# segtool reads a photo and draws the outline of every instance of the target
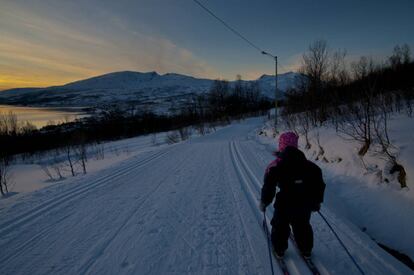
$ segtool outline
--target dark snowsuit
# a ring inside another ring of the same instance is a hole
[[[277,185],[280,190],[276,195],[276,199],[274,204],[275,210],[273,218],[271,222],[272,226],[272,231],[271,235],[272,243],[276,252],[284,252],[288,246],[288,238],[290,234],[290,224],[292,227],[296,242],[300,250],[305,253],[310,253],[313,247],[313,232],[310,223],[311,212],[319,210],[320,203],[322,203],[325,186],[322,176],[321,169],[315,164],[307,160],[304,154],[298,149],[289,145],[278,155],[278,159],[266,170],[261,196],[262,203],[266,206],[270,204],[274,198]]]

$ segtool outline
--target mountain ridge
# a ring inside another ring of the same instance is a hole
[[[148,72],[126,71],[118,71],[71,82],[63,85],[40,88],[19,88],[11,89],[0,92],[0,104],[45,107],[61,107],[65,106],[78,107],[93,107],[98,105],[119,103],[124,104],[136,104],[145,107],[147,107],[172,104],[176,101],[183,101],[188,100],[188,97],[208,92],[214,81],[213,79],[199,78],[182,74],[170,73],[160,74],[154,71]],[[263,95],[270,98],[274,98],[274,75],[264,75],[255,80],[241,80],[247,84],[254,81],[258,82]],[[281,91],[278,97],[283,97],[283,93],[288,89],[294,86],[294,81],[298,74],[291,72],[278,75],[278,89]],[[229,81],[232,86],[236,81]]]

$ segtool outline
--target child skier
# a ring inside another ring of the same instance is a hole
[[[298,136],[292,132],[284,132],[279,139],[279,150],[275,154],[277,158],[269,164],[265,172],[264,179],[264,184],[262,188],[261,197],[260,209],[264,212],[266,208],[274,199],[276,190],[276,185],[280,190],[276,195],[274,216],[271,222],[272,225],[271,238],[273,246],[273,251],[279,259],[284,256],[285,251],[288,247],[288,240],[290,233],[290,224],[292,227],[295,240],[301,252],[304,257],[310,257],[313,246],[313,231],[310,223],[311,211],[319,211],[323,198],[325,186],[322,176],[321,170],[317,165],[306,159],[304,153],[298,149]]]

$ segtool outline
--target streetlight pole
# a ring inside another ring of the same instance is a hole
[[[264,51],[262,51],[262,54],[265,55],[269,56],[275,60],[275,122],[274,127],[275,125],[275,129],[277,132],[277,107],[278,109],[277,99],[278,81],[278,57],[275,55],[273,55]]]

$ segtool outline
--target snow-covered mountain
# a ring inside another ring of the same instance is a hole
[[[279,96],[283,96],[283,93],[289,89],[295,86],[296,81],[299,76],[300,78],[300,74],[292,72],[287,72],[289,73],[285,73],[278,76],[278,89],[282,92]],[[270,98],[274,98],[275,76],[273,75],[262,75],[261,77],[256,80],[257,81],[258,81],[261,87],[263,93]]]
[[[105,104],[122,103],[133,104],[149,108],[164,109],[172,104],[177,104],[188,99],[191,95],[206,93],[210,88],[214,80],[196,78],[189,76],[171,73],[161,75],[155,72],[148,72],[144,73],[129,71],[123,71],[106,74],[99,76],[66,84],[66,85],[43,88],[23,88],[7,90],[0,93],[0,104],[53,107],[70,106],[74,106],[78,107],[83,106],[91,107]],[[274,98],[274,76],[264,75],[257,79],[263,94],[270,98]],[[279,75],[278,82],[278,87],[280,91],[280,96],[283,96],[283,92],[294,85],[295,77],[299,75],[291,72]]]

